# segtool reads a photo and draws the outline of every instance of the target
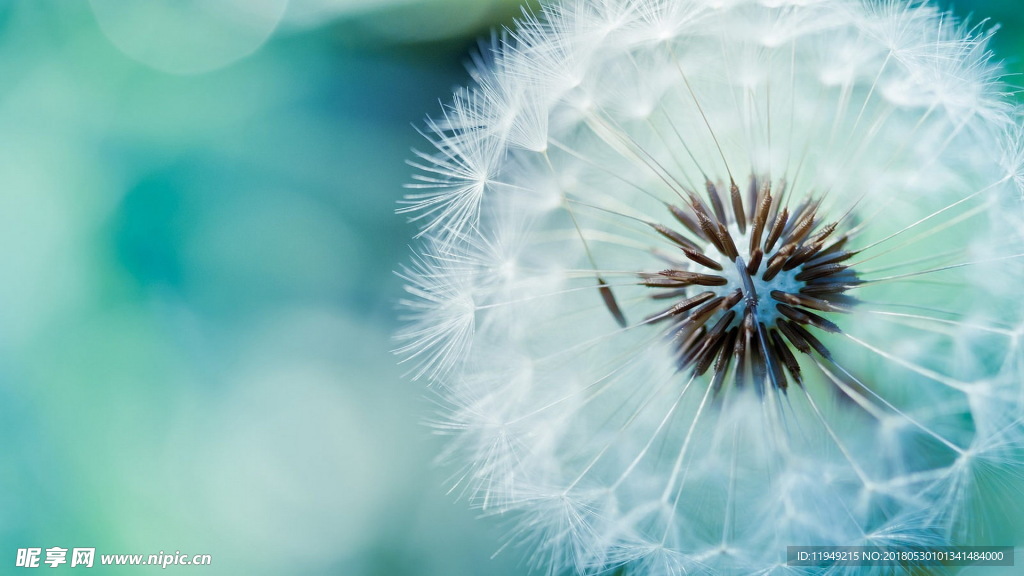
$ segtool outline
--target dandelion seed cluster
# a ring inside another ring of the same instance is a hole
[[[1024,131],[988,50],[989,30],[961,23],[927,3],[881,0],[568,0],[525,18],[476,58],[472,86],[461,91],[423,131],[432,148],[417,153],[415,179],[402,210],[421,226],[416,257],[402,272],[408,291],[400,349],[415,378],[429,381],[444,406],[436,425],[452,437],[444,459],[454,466],[453,485],[481,509],[515,519],[512,541],[527,548],[534,566],[551,574],[755,574],[803,572],[784,563],[790,545],[1017,545],[1024,534],[1024,305],[1020,294],[1024,275]]]

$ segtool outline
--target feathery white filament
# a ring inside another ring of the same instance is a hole
[[[525,18],[475,60],[474,86],[461,91],[425,131],[433,151],[420,153],[406,211],[421,224],[421,256],[402,274],[410,293],[400,351],[416,376],[435,382],[445,408],[437,426],[454,436],[445,458],[456,464],[456,488],[488,511],[517,515],[516,541],[530,547],[535,565],[551,574],[596,574],[620,566],[629,574],[763,574],[784,571],[787,545],[862,545],[1017,544],[1024,535],[1024,310],[1024,130],[987,49],[990,31],[965,25],[927,3],[892,0],[569,0]]]

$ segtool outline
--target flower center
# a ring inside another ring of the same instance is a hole
[[[822,199],[806,196],[789,209],[784,182],[773,196],[770,179],[751,176],[745,202],[737,184],[731,181],[727,198],[710,180],[706,186],[710,206],[692,192],[685,206],[668,206],[684,232],[659,225],[652,226],[681,250],[682,257],[667,270],[640,274],[644,284],[658,291],[651,296],[657,300],[674,300],[674,305],[646,319],[648,323],[670,322],[669,334],[676,348],[678,366],[700,375],[714,367],[713,388],[718,391],[731,371],[738,388],[751,381],[762,392],[766,382],[779,389],[786,389],[790,379],[802,385],[801,371],[794,352],[819,355],[831,361],[831,354],[814,334],[815,330],[839,334],[840,329],[821,313],[847,312],[856,301],[844,293],[861,282],[846,262],[856,253],[843,249],[848,239],[839,221],[824,224],[819,214]]]

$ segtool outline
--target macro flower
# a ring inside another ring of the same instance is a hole
[[[460,91],[423,130],[431,149],[416,153],[414,183],[401,210],[421,226],[415,262],[399,273],[407,281],[406,328],[397,336],[412,377],[428,381],[443,407],[435,425],[452,438],[442,459],[454,467],[454,489],[485,511],[514,519],[511,542],[526,549],[534,567],[550,574],[722,574],[819,573],[819,569],[786,565],[787,546],[883,545],[914,549],[943,545],[1017,545],[1024,534],[1024,304],[1024,129],[987,45],[992,31],[958,21],[929,3],[894,0],[568,0],[524,18],[474,60],[473,85]]]

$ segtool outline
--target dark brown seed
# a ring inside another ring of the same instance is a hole
[[[822,249],[828,237],[835,229],[837,223],[832,223],[827,226],[820,232],[809,238],[799,250],[789,259],[784,267],[784,270],[790,270],[816,256]]]
[[[819,255],[819,257],[836,252],[843,248],[849,239],[849,237],[845,235],[835,238],[835,241],[827,247],[823,249]],[[856,254],[856,252],[852,252],[851,255]]]
[[[648,317],[645,321],[649,322],[665,320],[671,317],[687,311],[715,297],[715,293],[710,291],[706,291],[679,302],[660,313]]]
[[[769,191],[765,191],[759,198],[759,202],[754,216],[750,241],[750,253],[759,247],[762,234],[766,225],[767,217],[771,205],[772,199]]]
[[[766,369],[766,375],[774,387],[784,391],[788,386],[788,382],[783,371],[778,358],[774,352],[767,329],[764,323],[758,323],[758,347],[764,360]]]
[[[612,293],[611,289],[603,279],[598,278],[599,286],[599,291],[603,300],[605,305],[608,309],[619,326],[623,328],[627,327],[627,321]]]
[[[736,365],[735,370],[735,385],[742,388],[746,375],[746,364],[747,351],[750,347],[753,328],[752,317],[750,314],[745,314],[743,323],[738,327],[737,338],[734,347],[734,356]]]
[[[662,277],[652,275],[651,277],[644,277],[642,284],[648,287],[657,288],[682,288],[691,285],[691,283],[687,283]]]
[[[829,264],[802,271],[793,277],[797,280],[806,282],[826,277],[839,274],[847,270],[848,266],[841,264]]]
[[[731,308],[740,302],[744,297],[742,290],[738,289],[729,295],[723,298],[722,309],[727,310]]]
[[[724,224],[718,223],[718,229],[719,237],[722,242],[725,249],[724,255],[731,261],[735,261],[738,255],[738,251],[732,237],[727,228]]]
[[[764,388],[764,384],[768,377],[768,367],[760,344],[759,337],[755,334],[752,339],[748,344],[751,368],[755,383],[759,392],[763,393]]]
[[[793,225],[792,230],[786,232],[786,239],[787,243],[800,243],[811,230],[816,222],[815,217],[818,206],[816,202],[801,214],[796,220]]]
[[[824,300],[801,294],[794,294],[775,290],[770,292],[771,297],[780,302],[795,306],[801,306],[825,312],[843,311],[830,303]]]
[[[759,185],[757,177],[753,174],[750,175],[747,192],[746,217],[746,221],[753,221],[756,210],[759,204]]]
[[[728,284],[724,277],[681,271],[674,271],[670,270],[654,275],[642,275],[644,285],[649,287],[658,288],[680,288],[693,285],[714,286],[720,286]]]
[[[691,319],[703,322],[716,312],[720,310],[722,303],[726,301],[726,297],[718,297],[708,301],[692,312]]]
[[[746,221],[742,199],[739,188],[733,180],[730,189],[732,206],[735,220],[738,228],[741,234],[746,233]]]
[[[800,294],[819,295],[840,294],[856,286],[859,282],[829,282],[827,283],[818,283],[806,285],[799,290]]]
[[[723,270],[723,266],[698,250],[684,248],[683,251],[687,258],[694,262],[695,262],[709,268],[719,271]]]
[[[789,348],[785,343],[778,330],[772,329],[770,333],[775,354],[780,359],[792,378],[798,385],[802,385],[802,378],[799,364]]]
[[[699,247],[695,243],[684,237],[676,231],[662,225],[654,223],[647,223],[660,234],[677,245],[683,248],[698,251]]]
[[[811,320],[811,324],[824,331],[831,333],[842,333],[842,330],[834,323],[816,314],[809,312],[804,312]]]
[[[823,245],[823,241],[812,244],[805,244],[798,249],[786,262],[783,267],[783,270],[791,270],[802,264],[818,253]]]
[[[763,280],[768,281],[772,280],[781,270],[786,261],[795,249],[794,245],[790,244],[785,246],[769,259],[765,272],[762,276]]]
[[[730,311],[721,317],[711,330],[710,329],[704,339],[705,341],[701,349],[694,355],[694,372],[699,375],[704,374],[710,366],[720,346],[724,343],[727,328],[731,323],[735,316],[735,311]]]
[[[714,367],[714,374],[712,382],[712,389],[716,395],[720,390],[723,382],[727,374],[730,363],[734,354],[737,337],[739,331],[737,327],[733,327],[727,333]]]
[[[775,218],[774,223],[764,244],[764,249],[769,252],[773,249],[776,243],[782,234],[789,217],[789,209],[784,207],[780,214]]]
[[[765,219],[765,231],[769,228],[771,223],[775,220],[779,212],[781,206],[782,196],[782,190],[775,192],[772,196],[772,201]]]
[[[704,325],[711,316],[719,310],[719,306],[725,300],[721,296],[705,303],[691,312],[690,315],[685,317],[676,333],[676,337],[684,340],[688,339],[691,334],[702,328],[706,330]]]
[[[743,351],[738,353],[734,353],[735,360],[734,373],[734,384],[736,388],[741,389],[746,381],[747,372],[746,365],[746,355]],[[737,345],[742,351],[743,347],[741,344],[744,341],[741,335],[737,340]]]
[[[721,334],[714,338],[706,338],[704,347],[694,355],[691,361],[693,368],[693,373],[699,376],[707,372],[718,353],[725,340],[725,335]]]
[[[675,333],[674,338],[680,343],[678,351],[679,356],[677,360],[679,369],[683,369],[691,364],[693,354],[699,349],[707,333],[707,328],[702,325],[691,331],[685,331],[689,327],[685,325]]]
[[[778,311],[788,318],[799,324],[809,324],[828,332],[837,333],[841,332],[837,325],[811,312],[796,309],[786,304],[780,303],[775,306]]]
[[[798,205],[790,211],[791,215],[790,222],[784,232],[785,233],[789,233],[794,225],[807,210],[811,203],[810,199],[805,197],[806,198],[801,199]]]
[[[747,264],[747,274],[751,276],[755,276],[762,262],[763,258],[763,251],[759,248],[755,250],[751,256],[751,260]]]
[[[810,320],[803,312],[785,304],[781,303],[776,305],[776,309],[786,317],[800,324],[809,324]]]
[[[798,324],[794,323],[790,323],[789,325],[792,330],[822,357],[830,361],[832,360],[831,354],[823,344],[808,331]]]
[[[668,207],[670,211],[677,221],[693,234],[697,237],[706,241],[707,239],[703,234],[695,218],[688,212],[677,206],[669,204]]]
[[[834,233],[838,225],[838,222],[834,222],[825,226],[817,233],[810,237],[807,241],[808,244],[815,243],[823,243],[833,233]]]
[[[712,209],[716,218],[719,223],[727,223],[726,216],[722,200],[714,183],[707,179],[706,184],[706,188]]]
[[[802,338],[797,330],[794,329],[794,324],[787,320],[781,320],[776,324],[780,330],[793,345],[796,349],[805,354],[810,354],[812,349],[808,342]]]
[[[829,253],[828,249],[824,249],[804,265],[804,270],[824,265],[836,263],[844,261],[852,257],[856,253],[845,251],[836,251]]]
[[[679,281],[706,286],[722,286],[727,284],[727,280],[722,276],[670,269],[661,272],[660,275],[669,278]]]
[[[726,248],[723,240],[720,236],[718,226],[714,223],[706,212],[700,211],[695,212],[699,224],[705,236],[715,247],[721,254],[726,254]]]

